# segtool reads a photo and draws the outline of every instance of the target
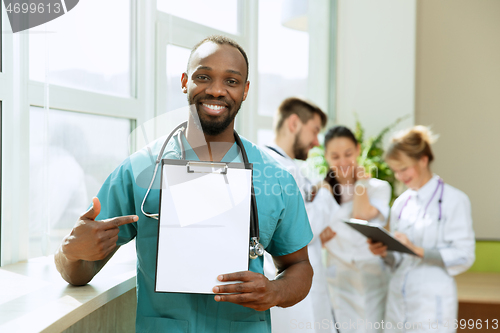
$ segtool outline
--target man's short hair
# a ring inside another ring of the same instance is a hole
[[[307,122],[314,117],[314,114],[318,114],[320,116],[322,129],[324,128],[327,122],[327,115],[317,106],[310,102],[300,98],[295,97],[291,97],[284,100],[280,105],[277,111],[275,119],[275,131],[277,134],[282,127],[286,119],[293,114],[297,115],[303,124],[307,123]]]
[[[245,80],[246,81],[248,80],[249,70],[249,63],[248,58],[244,50],[237,42],[232,39],[225,36],[219,35],[212,35],[207,37],[195,45],[192,49],[189,58],[187,66],[187,70],[188,72],[191,60],[193,55],[198,48],[205,43],[210,42],[220,45],[229,45],[239,50],[243,56],[246,63],[247,68],[247,72]]]

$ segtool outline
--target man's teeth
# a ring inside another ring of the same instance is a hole
[[[219,111],[225,108],[226,107],[218,105],[206,104],[202,104],[206,107],[216,111]]]

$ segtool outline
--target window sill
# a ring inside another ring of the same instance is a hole
[[[131,242],[121,248],[88,285],[79,287],[72,286],[62,279],[55,267],[53,256],[38,258],[0,268],[0,332],[61,332],[108,302],[136,287],[136,263],[135,244]]]

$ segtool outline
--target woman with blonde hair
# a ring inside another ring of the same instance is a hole
[[[390,280],[385,315],[385,328],[389,331],[402,332],[406,331],[419,332],[429,331],[436,332],[455,332],[457,327],[457,297],[456,286],[453,276],[466,271],[475,260],[475,239],[472,227],[471,208],[468,196],[459,190],[447,184],[438,176],[431,172],[430,163],[435,159],[430,145],[437,139],[428,128],[423,126],[416,126],[393,136],[386,154],[386,161],[395,174],[396,178],[404,183],[408,188],[395,202],[391,209],[390,220],[390,227],[396,238],[412,250],[416,255],[387,251],[387,247],[380,243],[369,242],[372,253],[380,255],[393,272]]]

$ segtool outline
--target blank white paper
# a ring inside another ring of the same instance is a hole
[[[212,288],[223,283],[217,280],[217,275],[248,270],[249,250],[249,237],[251,182],[252,170],[229,168],[226,175],[215,173],[188,173],[185,165],[164,164],[162,169],[163,179],[161,198],[158,244],[156,286],[155,291],[160,292],[213,293]]]

